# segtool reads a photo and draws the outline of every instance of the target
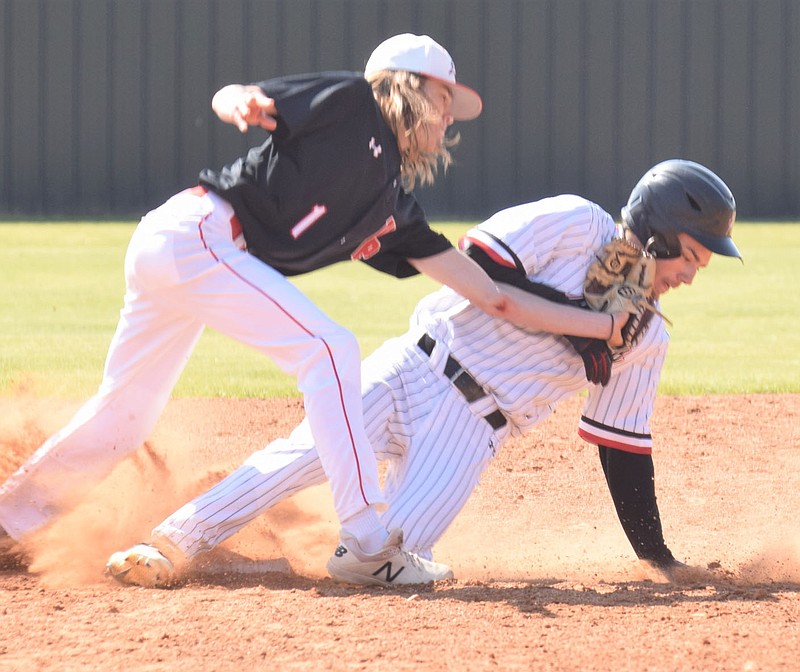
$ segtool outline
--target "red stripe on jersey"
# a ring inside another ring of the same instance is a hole
[[[630,443],[624,443],[624,437],[621,436],[617,439],[612,439],[607,435],[600,436],[582,427],[578,429],[578,435],[586,441],[595,445],[601,445],[632,453],[646,455],[652,454],[652,446],[633,445]]]
[[[469,245],[475,245],[483,251],[496,263],[503,266],[511,268],[516,268],[515,263],[511,260],[504,256],[488,243],[485,241],[470,235],[464,235],[459,242],[459,248],[463,250]]]
[[[231,226],[232,236],[235,241],[243,232],[242,227],[240,221],[235,213],[231,218],[230,222]]]
[[[208,193],[206,188],[200,185],[195,186],[185,190],[193,195],[201,197],[206,195]]]

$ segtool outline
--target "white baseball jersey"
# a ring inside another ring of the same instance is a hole
[[[446,288],[420,301],[414,323],[448,346],[453,355],[495,399],[500,409],[509,419],[516,435],[545,419],[557,402],[587,387],[582,360],[565,338],[551,334],[526,332],[507,322],[481,315],[480,311]],[[603,246],[616,235],[616,227],[610,215],[595,204],[577,196],[563,195],[503,210],[466,234],[469,239],[493,256],[504,258],[508,252],[486,233],[502,240],[523,264],[529,279],[550,286],[574,298],[581,298],[587,270]],[[669,338],[661,318],[653,321],[640,344],[613,365],[611,382],[605,387],[591,386],[580,427],[580,434],[588,440],[635,452],[648,453],[652,447],[649,422]]]
[[[642,454],[651,452],[650,417],[669,338],[661,318],[654,318],[640,343],[613,365],[610,383],[605,388],[587,384],[582,360],[563,336],[526,331],[484,313],[446,287],[419,302],[406,335],[388,341],[365,360],[361,370],[366,430],[378,459],[390,459],[385,489],[388,506],[382,517],[387,528],[403,527],[407,549],[426,557],[467,500],[489,462],[507,437],[520,435],[547,417],[561,400],[590,387],[579,426],[580,436],[591,442]],[[617,234],[613,219],[597,205],[577,196],[564,195],[503,210],[467,234],[470,240],[500,260],[510,253],[492,237],[499,238],[523,264],[529,278],[579,298],[588,267],[605,244]],[[154,538],[166,537],[190,557],[219,543],[268,508],[301,489],[325,480],[306,420],[287,438],[274,441],[216,486],[176,512],[154,530]],[[449,357],[454,358],[488,393],[470,404],[443,373]],[[495,430],[485,418],[499,408],[508,422]],[[429,355],[419,347],[419,340],[426,333],[436,342]]]

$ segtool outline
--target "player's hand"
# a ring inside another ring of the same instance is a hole
[[[660,565],[647,560],[640,560],[639,562],[649,580],[658,583],[668,583],[680,586],[687,586],[710,583],[719,580],[720,576],[706,568],[688,565],[676,560],[664,565]]]
[[[265,95],[258,86],[233,84],[224,87],[215,94],[212,100],[212,108],[223,122],[234,124],[243,134],[252,126],[258,126],[269,131],[276,130],[278,113],[274,100]]]
[[[624,341],[622,331],[625,325],[632,315],[627,312],[616,312],[611,314],[613,321],[613,326],[610,337],[606,340],[610,347],[619,347],[623,345]]]
[[[276,118],[277,112],[274,100],[268,97],[261,90],[255,91],[246,88],[239,102],[233,110],[232,121],[244,134],[250,126],[258,126],[272,132],[277,126]]]

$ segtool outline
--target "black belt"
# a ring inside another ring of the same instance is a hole
[[[476,401],[488,395],[477,382],[452,356],[448,356],[443,372],[469,403]],[[498,430],[508,422],[499,409],[483,417],[493,429]],[[434,349],[436,341],[426,333],[419,340],[417,344],[426,355],[430,356]]]

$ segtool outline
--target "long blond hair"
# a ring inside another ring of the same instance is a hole
[[[437,122],[440,116],[422,90],[426,78],[416,73],[400,70],[380,70],[369,75],[368,80],[373,88],[373,93],[385,120],[397,138],[406,140],[407,149],[403,153],[401,167],[401,178],[405,189],[409,191],[413,189],[418,179],[421,185],[433,184],[440,159],[444,171],[453,163],[450,149],[458,143],[459,136],[446,137],[440,149],[435,152],[427,152],[419,149],[417,133],[426,122]]]

